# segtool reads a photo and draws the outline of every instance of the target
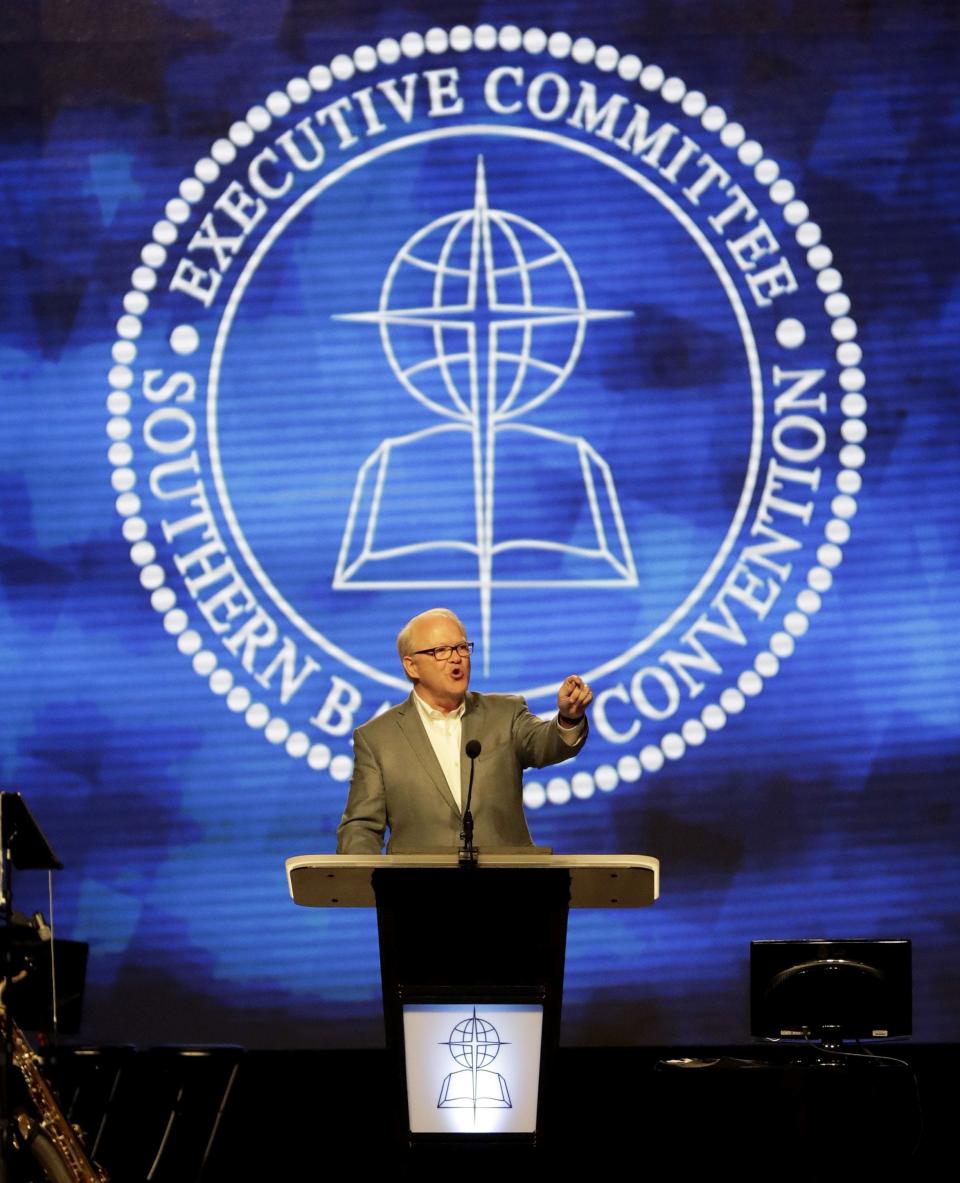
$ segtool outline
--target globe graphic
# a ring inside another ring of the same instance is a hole
[[[383,347],[395,376],[414,397],[442,415],[475,421],[481,404],[500,418],[515,418],[547,398],[567,379],[579,355],[589,315],[579,275],[564,248],[550,234],[524,217],[479,205],[438,218],[411,236],[394,256],[382,286],[378,313]]]
[[[451,1033],[449,1043],[451,1054],[458,1064],[468,1069],[483,1068],[495,1058],[501,1047],[497,1030],[488,1022],[474,1015],[457,1023]]]

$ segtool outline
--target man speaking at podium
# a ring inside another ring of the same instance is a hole
[[[338,853],[380,854],[386,830],[390,830],[388,853],[423,853],[456,850],[459,845],[471,763],[465,749],[477,750],[473,801],[475,846],[482,851],[533,846],[522,808],[522,774],[525,768],[556,764],[579,752],[588,734],[585,712],[593,697],[590,688],[576,674],[566,678],[558,691],[558,717],[546,723],[531,713],[520,696],[479,694],[468,690],[473,643],[467,640],[463,625],[450,610],[439,608],[416,615],[399,633],[397,644],[403,667],[414,688],[406,701],[354,731],[354,771],[346,806],[338,831]]]

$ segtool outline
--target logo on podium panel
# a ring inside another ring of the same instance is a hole
[[[484,1018],[478,1017],[474,1008],[471,1016],[458,1022],[454,1027],[446,1044],[452,1057],[460,1067],[444,1076],[437,1104],[437,1108],[498,1109],[512,1108],[509,1091],[505,1077],[488,1066],[496,1059],[502,1045],[496,1028]]]
[[[634,787],[735,721],[788,666],[839,574],[863,482],[866,398],[858,329],[840,272],[790,169],[747,132],[751,111],[729,111],[637,52],[536,29],[482,26],[392,36],[318,64],[251,105],[189,166],[131,267],[109,365],[109,458],[122,536],[151,607],[181,654],[240,723],[324,779],[334,817],[352,770],[352,730],[409,692],[393,653],[397,629],[416,612],[443,603],[458,612],[477,644],[473,688],[525,694],[533,711],[550,712],[561,677],[575,669],[594,686],[591,743],[557,774],[524,786],[531,810]]]
[[[414,1133],[479,1134],[528,1134],[536,1131],[539,1097],[543,1010],[542,1004],[469,1002],[403,1004],[403,1041],[409,1128]]]

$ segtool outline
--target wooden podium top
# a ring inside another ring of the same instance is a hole
[[[482,874],[484,870],[505,869],[538,871],[548,869],[569,871],[571,880],[571,908],[633,908],[651,905],[659,897],[659,859],[643,855],[561,855],[506,853],[480,853],[477,869],[460,869],[461,875]],[[452,869],[458,867],[457,854],[364,855],[304,855],[288,858],[285,863],[290,894],[296,904],[314,907],[376,907],[371,879],[372,871],[386,869]]]

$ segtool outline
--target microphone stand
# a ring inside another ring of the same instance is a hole
[[[462,826],[460,835],[461,846],[458,852],[458,863],[461,868],[471,868],[477,866],[479,852],[473,844],[474,823],[471,807],[475,768],[475,761],[481,751],[481,744],[476,740],[471,740],[466,744],[465,751],[471,762],[466,806],[462,816]]]

